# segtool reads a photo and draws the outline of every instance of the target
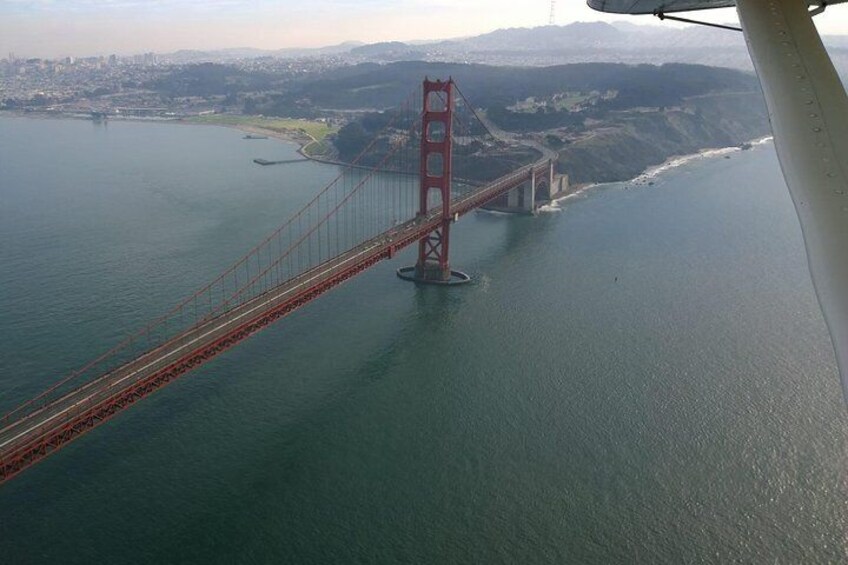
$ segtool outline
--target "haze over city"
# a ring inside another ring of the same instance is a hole
[[[460,2],[412,0],[318,0],[311,2],[256,0],[163,0],[149,1],[127,0],[1,0],[0,5],[0,53],[13,52],[22,57],[54,57],[136,53],[148,51],[164,52],[182,49],[214,49],[236,47],[275,49],[289,47],[315,47],[350,41],[428,40],[467,36],[507,27],[531,27],[548,24],[551,6],[547,0],[520,2],[505,0],[465,0]],[[555,22],[560,25],[578,21],[621,21],[625,17],[601,14],[588,8],[582,0],[558,0],[555,9]],[[834,6],[816,20],[823,34],[848,34],[848,20],[845,6]],[[736,22],[734,9],[723,9],[697,15],[701,19],[719,22]],[[661,23],[648,16],[626,19],[638,24]],[[662,26],[678,25],[667,21]]]

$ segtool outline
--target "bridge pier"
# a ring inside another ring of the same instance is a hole
[[[569,194],[571,188],[568,174],[557,174],[554,163],[551,161],[550,177],[550,181],[547,192],[543,197],[544,200],[551,201]]]
[[[546,170],[532,170],[528,179],[523,183],[484,207],[492,210],[511,213],[526,214],[535,214],[539,206],[566,195],[570,192],[569,178],[567,174],[557,174],[554,161],[550,161]]]
[[[529,180],[507,193],[506,209],[505,211],[534,214],[536,211],[537,185],[535,172],[531,171]]]

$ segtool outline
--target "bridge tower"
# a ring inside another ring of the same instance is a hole
[[[441,203],[441,226],[419,241],[418,259],[415,270],[415,278],[421,281],[447,281],[451,278],[449,263],[451,185],[452,155],[452,123],[454,104],[453,82],[451,78],[447,82],[424,80],[423,87],[423,111],[420,147],[420,172],[419,217],[425,216],[429,213],[428,202],[431,189],[439,190]]]
[[[428,284],[456,284],[469,281],[469,277],[463,273],[451,270],[449,262],[450,226],[454,219],[451,214],[452,136],[452,125],[454,109],[454,81],[450,78],[446,81],[425,79],[423,83],[423,108],[420,144],[420,181],[418,218],[422,219],[430,215],[429,198],[433,189],[440,194],[441,222],[437,228],[419,240],[418,257],[414,268],[407,267],[399,270],[398,275],[405,279]]]

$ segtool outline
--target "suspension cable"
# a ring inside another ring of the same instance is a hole
[[[353,169],[374,146],[380,136],[376,136],[359,153],[350,164],[346,167],[312,199],[285,222],[212,281],[193,293],[166,312],[126,338],[104,353],[69,374],[34,397],[20,404],[4,414],[1,420],[3,428],[9,422],[12,416],[32,406],[72,380],[76,379],[101,363],[138,342],[146,335],[149,341],[152,330],[162,327],[167,328],[168,320],[178,315],[182,315],[183,308],[189,305],[204,293],[209,293],[211,298],[212,288],[220,282],[224,291],[225,279],[230,273],[237,277],[238,271],[244,264],[249,279],[249,264],[250,258],[286,229],[291,227],[295,221],[300,221],[304,213],[344,177],[346,172]],[[212,310],[199,321],[195,317],[195,324],[188,329],[192,329],[213,317],[215,312],[220,311],[220,305]],[[391,118],[381,131],[387,131],[400,118],[400,113]],[[158,347],[153,345],[150,351]]]

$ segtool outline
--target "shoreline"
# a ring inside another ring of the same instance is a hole
[[[652,179],[656,179],[664,173],[677,169],[692,162],[719,157],[759,147],[773,141],[773,135],[767,135],[747,141],[740,145],[717,148],[706,148],[695,153],[670,156],[663,163],[648,168],[638,175],[628,180],[599,183],[586,183],[578,186],[570,193],[553,199],[538,207],[538,211],[543,213],[560,212],[563,211],[559,204],[573,197],[577,197],[593,189],[616,185],[620,185],[626,190],[632,187],[648,187],[654,184]],[[751,146],[743,149],[745,145]]]
[[[653,185],[653,181],[664,173],[694,161],[727,155],[761,146],[773,140],[772,134],[752,139],[735,146],[712,148],[706,148],[694,153],[670,156],[662,163],[649,167],[631,179],[599,183],[591,182],[576,185],[574,190],[562,196],[553,199],[542,205],[540,209],[585,192],[592,188],[617,184],[624,184],[624,188]],[[280,142],[297,145],[297,153],[306,159],[322,164],[371,170],[371,167],[349,163],[321,156],[311,155],[304,150],[310,145],[319,141],[305,132],[290,133],[244,124],[210,123],[191,122],[184,118],[142,118],[118,117],[108,119],[113,121],[158,124],[170,124],[190,126],[213,126],[239,130],[248,134],[262,135]],[[66,114],[53,114],[46,112],[20,112],[4,110],[0,112],[0,118],[11,117],[34,119],[50,119],[92,121],[89,117]]]
[[[298,146],[297,153],[306,159],[323,164],[356,168],[370,171],[371,167],[353,164],[307,153],[305,149],[310,145],[319,141],[305,133],[290,133],[244,124],[210,123],[193,122],[185,118],[140,118],[119,116],[121,117],[111,117],[105,122],[112,121],[131,123],[158,124],[168,124],[186,126],[220,127],[242,131],[248,134],[261,135],[277,141]],[[56,120],[94,121],[88,116],[63,113],[54,114],[49,112],[23,112],[4,110],[0,112],[0,117],[31,119]],[[309,139],[304,139],[305,135]]]
[[[752,149],[765,144],[773,140],[773,135],[768,135],[746,141],[738,145],[715,148],[705,148],[695,153],[680,155],[673,155],[669,157],[661,164],[647,168],[637,176],[625,181],[616,181],[637,185],[641,185],[659,176],[666,171],[673,170],[694,161],[716,157],[727,156],[731,154]]]
[[[110,116],[104,123],[112,121],[119,122],[153,124],[166,124],[192,126],[214,126],[240,130],[246,133],[260,134],[276,140],[297,145],[302,149],[306,146],[317,141],[310,136],[309,140],[298,139],[298,135],[294,133],[290,134],[274,130],[243,124],[209,123],[193,122],[186,118],[152,118],[117,116]],[[9,110],[1,110],[0,118],[48,119],[63,120],[88,121],[94,123],[99,123],[88,116],[65,113],[37,112],[24,112]]]

